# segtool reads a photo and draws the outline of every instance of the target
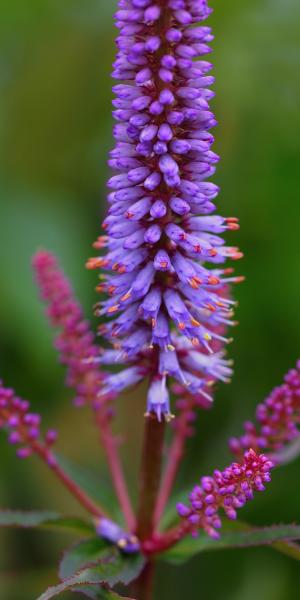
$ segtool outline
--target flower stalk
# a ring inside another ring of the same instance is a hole
[[[139,503],[137,521],[137,534],[140,540],[144,540],[152,536],[154,526],[154,513],[158,490],[160,484],[162,464],[165,429],[165,420],[159,421],[156,416],[151,414],[145,419],[144,437],[140,477],[140,484]]]
[[[108,464],[113,485],[127,526],[132,533],[136,527],[136,519],[130,498],[118,450],[118,441],[112,434],[110,424],[105,415],[100,412],[96,413],[96,420],[98,424],[100,432],[100,441],[103,446]]]

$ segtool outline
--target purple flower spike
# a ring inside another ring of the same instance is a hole
[[[170,378],[174,378],[193,395],[201,396],[205,405],[212,400],[206,389],[208,378],[229,381],[232,369],[221,354],[216,354],[216,340],[227,341],[215,331],[221,323],[228,324],[232,314],[232,303],[220,299],[219,291],[228,283],[237,282],[240,278],[228,277],[232,270],[222,267],[228,258],[237,259],[242,256],[235,247],[226,247],[218,234],[238,228],[237,219],[211,215],[215,209],[213,202],[220,189],[208,180],[214,173],[218,156],[210,150],[214,139],[208,130],[217,123],[209,108],[209,101],[214,96],[209,87],[215,81],[208,73],[213,65],[202,58],[210,51],[209,44],[213,38],[209,27],[195,24],[206,19],[210,13],[206,0],[169,0],[163,4],[144,0],[120,0],[115,22],[120,32],[117,41],[118,52],[114,67],[113,77],[121,81],[114,88],[114,117],[118,121],[114,129],[116,144],[108,164],[117,172],[109,181],[109,214],[104,223],[106,235],[99,238],[96,247],[106,248],[104,255],[89,261],[89,268],[104,268],[106,272],[98,289],[111,297],[97,306],[97,314],[114,318],[98,329],[115,347],[114,362],[122,364],[126,361],[142,377],[149,375],[150,383],[147,413],[155,413],[159,419],[170,416],[169,400]],[[120,380],[116,375],[107,378],[105,390],[114,393],[119,390]],[[111,351],[106,350],[102,361],[108,365]],[[129,376],[122,380],[122,389],[132,381]],[[152,307],[149,298],[155,299]]]
[[[274,464],[262,454],[257,454],[254,450],[250,450],[245,453],[241,463],[234,463],[223,471],[215,471],[213,477],[202,477],[200,486],[196,486],[191,493],[189,499],[189,505],[177,504],[178,515],[183,519],[191,533],[195,535],[199,529],[203,529],[213,539],[219,539],[218,531],[222,524],[219,512],[222,509],[228,519],[232,520],[236,519],[236,511],[253,498],[253,491],[264,491],[266,483],[270,482],[270,472]]]

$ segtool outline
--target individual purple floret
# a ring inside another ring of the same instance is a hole
[[[300,436],[300,361],[298,361],[296,368],[289,371],[284,379],[284,383],[280,386],[275,388],[263,403],[258,405],[256,412],[257,425],[249,421],[244,424],[245,432],[240,438],[232,438],[230,441],[230,448],[233,454],[238,457],[242,454],[245,448],[251,447],[257,450],[272,453],[272,459],[276,460],[276,453],[279,453],[277,457],[280,463],[280,450],[285,446]]]
[[[203,477],[200,485],[195,487],[191,493],[189,506],[178,504],[177,509],[187,528],[196,536],[199,529],[203,529],[210,537],[216,539],[220,537],[217,530],[221,528],[222,524],[220,513],[221,508],[228,519],[235,520],[237,515],[236,511],[252,499],[255,491],[264,491],[266,483],[270,481],[270,472],[274,464],[262,454],[258,454],[252,449],[245,453],[242,463],[234,463],[223,471],[215,471],[213,477]]]
[[[116,146],[110,155],[109,165],[118,173],[109,180],[109,211],[103,225],[107,236],[100,237],[94,247],[107,249],[105,255],[90,260],[87,267],[106,269],[97,290],[109,294],[109,299],[98,304],[97,315],[114,317],[99,330],[115,347],[104,354],[101,361],[130,365],[122,381],[122,389],[148,376],[150,380],[147,412],[168,420],[171,416],[169,401],[169,376],[186,386],[192,394],[204,394],[210,403],[212,398],[204,391],[208,374],[214,379],[228,380],[232,372],[222,356],[216,355],[213,348],[216,340],[227,341],[216,332],[216,327],[229,319],[233,302],[227,298],[220,301],[218,291],[224,284],[241,280],[231,276],[223,266],[227,258],[236,259],[242,257],[236,247],[226,247],[220,233],[238,228],[237,219],[214,215],[218,186],[208,180],[214,174],[219,158],[211,149],[214,139],[209,130],[216,125],[215,117],[209,109],[209,102],[214,95],[210,88],[214,79],[208,74],[213,66],[203,58],[211,51],[209,44],[213,38],[210,27],[195,24],[207,18],[211,11],[205,1],[179,0],[120,0],[116,17],[118,54],[114,65],[113,78],[123,81],[113,88],[116,97],[113,101],[114,109]],[[120,391],[120,375],[111,375],[107,382],[106,391]]]
[[[134,535],[126,532],[115,523],[107,518],[100,518],[95,520],[96,530],[98,535],[110,542],[117,545],[121,551],[127,554],[133,554],[137,553],[140,549],[140,544],[138,538]]]

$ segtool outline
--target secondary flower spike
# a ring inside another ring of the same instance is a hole
[[[237,456],[241,455],[246,447],[251,447],[260,451],[272,453],[272,459],[276,457],[276,453],[279,451],[278,457],[280,462],[280,450],[285,446],[300,436],[300,361],[298,361],[295,369],[290,370],[284,379],[284,383],[274,389],[264,402],[258,405],[256,412],[257,425],[249,421],[244,424],[245,432],[240,438],[232,438],[230,441],[230,448],[233,454]]]
[[[93,362],[93,358],[98,356],[99,351],[94,342],[94,337],[88,322],[84,319],[81,307],[75,298],[69,281],[61,270],[55,257],[47,251],[40,251],[33,257],[33,266],[42,300],[47,303],[47,315],[53,327],[61,329],[56,338],[55,344],[60,356],[60,361],[67,366],[67,385],[74,388],[77,394],[74,402],[78,407],[89,401],[93,402],[97,401],[97,394],[102,375]]]
[[[0,429],[5,428],[8,433],[8,439],[9,443],[17,447],[16,453],[19,458],[23,459],[27,458],[36,452],[43,455],[51,467],[53,456],[50,449],[56,441],[58,433],[54,430],[48,430],[44,437],[41,436],[40,426],[41,422],[41,416],[30,411],[30,405],[28,401],[24,400],[16,395],[13,389],[4,387],[0,380]]]
[[[204,58],[211,50],[209,44],[213,38],[209,27],[195,24],[206,19],[211,11],[204,0],[120,0],[115,24],[120,31],[117,41],[118,53],[114,66],[113,77],[123,82],[114,87],[115,146],[108,164],[119,173],[109,180],[109,211],[104,223],[106,235],[99,238],[94,247],[107,249],[105,254],[88,262],[88,267],[106,269],[98,289],[111,297],[98,305],[97,314],[113,318],[100,328],[100,333],[113,343],[114,349],[104,353],[102,360],[105,364],[128,363],[128,367],[121,373],[107,377],[105,391],[118,392],[148,376],[150,377],[147,412],[170,419],[169,378],[174,378],[189,389],[190,394],[202,394],[211,403],[211,398],[205,389],[209,380],[229,380],[232,371],[222,355],[214,352],[214,341],[227,341],[215,331],[218,325],[228,322],[232,308],[232,300],[219,297],[218,291],[224,284],[241,280],[231,276],[232,270],[223,267],[227,258],[237,259],[242,256],[235,247],[226,247],[220,233],[238,228],[237,219],[214,215],[214,201],[220,189],[209,180],[214,173],[219,158],[211,149],[214,139],[209,130],[217,124],[208,103],[214,95],[210,88],[214,79],[208,74],[213,66]]]
[[[218,530],[223,526],[219,512],[221,508],[228,519],[235,520],[237,515],[236,511],[252,499],[255,491],[264,491],[266,483],[270,482],[270,472],[273,466],[272,462],[262,454],[257,454],[252,449],[245,453],[242,463],[234,463],[223,471],[215,471],[213,477],[202,477],[200,486],[196,486],[191,493],[189,506],[178,504],[177,509],[187,528],[196,536],[199,529],[203,529],[211,537],[215,539],[219,538]]]

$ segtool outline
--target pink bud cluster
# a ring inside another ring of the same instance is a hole
[[[41,448],[46,459],[51,463],[51,456],[50,449],[57,439],[57,432],[49,429],[41,443],[41,432],[40,430],[41,416],[30,411],[30,406],[29,402],[18,397],[12,389],[4,387],[0,381],[0,428],[7,429],[9,443],[18,446],[17,451],[17,456],[22,459],[27,458],[34,452],[40,453]]]
[[[212,477],[202,477],[201,485],[194,488],[189,498],[189,506],[178,504],[177,508],[178,512],[193,535],[197,535],[198,530],[202,529],[211,537],[215,539],[220,538],[217,530],[221,528],[222,524],[219,512],[221,508],[228,519],[235,520],[237,515],[236,511],[253,498],[254,491],[263,491],[266,483],[270,481],[270,471],[274,465],[263,454],[259,455],[253,450],[249,450],[244,456],[242,463],[234,463],[222,472],[217,470]]]
[[[36,280],[40,290],[42,300],[48,304],[47,313],[52,326],[61,330],[56,339],[56,347],[60,354],[60,360],[68,368],[66,384],[76,390],[77,394],[74,402],[76,406],[82,406],[88,401],[92,401],[96,406],[101,374],[96,365],[96,358],[99,354],[99,350],[94,342],[94,336],[90,329],[88,322],[84,320],[81,307],[74,297],[72,288],[68,280],[60,269],[56,259],[53,255],[45,251],[39,251],[33,259],[33,265],[36,275]]]
[[[263,403],[258,405],[256,412],[257,425],[249,421],[244,424],[245,434],[239,438],[232,438],[230,441],[230,449],[235,456],[239,456],[243,453],[244,449],[251,447],[258,451],[275,452],[282,449],[287,444],[299,436],[300,412],[300,361],[298,361],[296,368],[289,371],[284,379],[284,383],[280,386],[275,388]]]

